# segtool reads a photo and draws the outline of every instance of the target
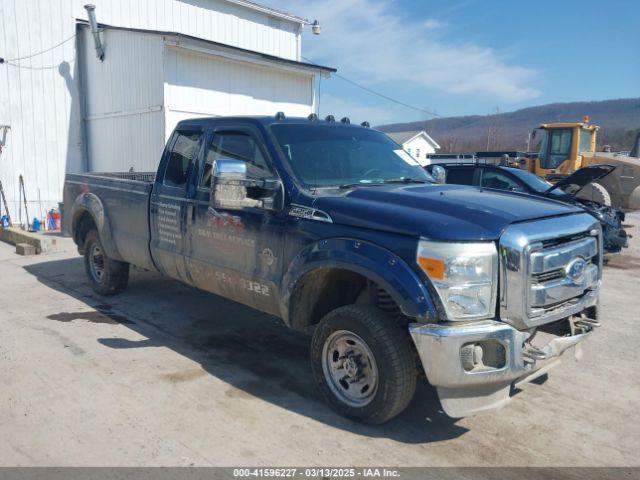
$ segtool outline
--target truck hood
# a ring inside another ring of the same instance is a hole
[[[548,194],[557,189],[565,189],[565,187],[569,187],[567,193],[571,195],[574,195],[587,185],[597,180],[604,178],[614,171],[616,167],[613,165],[600,164],[598,165],[592,165],[581,168],[565,178],[559,181],[548,189],[545,193]]]
[[[467,186],[426,184],[407,186],[380,186],[358,187],[344,192],[328,191],[314,200],[313,207],[329,214],[334,223],[362,228],[381,230],[402,234],[444,240],[496,240],[507,225],[535,219],[584,212],[580,208],[559,202],[531,196],[489,191]]]

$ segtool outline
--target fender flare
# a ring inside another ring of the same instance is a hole
[[[350,238],[333,238],[318,241],[305,247],[291,262],[283,277],[281,293],[280,297],[282,317],[287,325],[291,325],[291,299],[301,279],[307,274],[315,270],[334,268],[348,270],[366,277],[384,289],[394,300],[404,315],[421,319],[433,319],[438,318],[437,308],[425,281],[401,258],[392,252],[375,244]]]
[[[107,256],[113,259],[121,261],[123,260],[118,250],[113,236],[109,219],[103,204],[97,195],[89,192],[80,194],[75,200],[72,209],[71,234],[79,249],[83,247],[79,244],[76,235],[76,229],[79,221],[83,214],[88,213],[92,218],[97,228],[101,242]]]

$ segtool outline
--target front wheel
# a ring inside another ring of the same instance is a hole
[[[118,293],[124,290],[127,286],[129,275],[129,263],[117,261],[108,257],[104,250],[97,231],[92,229],[86,236],[84,250],[84,255],[85,271],[91,282],[94,291],[102,295],[110,295]]]
[[[311,359],[314,378],[322,394],[332,407],[344,416],[368,423],[382,423],[401,413],[410,402],[415,392],[417,376],[415,361],[408,333],[382,311],[372,306],[348,305],[332,311],[323,318],[314,332],[311,349]]]
[[[576,198],[595,202],[602,205],[607,206],[612,206],[612,201],[610,192],[602,185],[598,183],[591,183],[582,188],[576,195]]]

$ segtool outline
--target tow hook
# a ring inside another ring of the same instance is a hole
[[[583,314],[582,314],[580,318],[572,322],[573,326],[587,331],[591,330],[591,329],[600,327],[601,323],[594,319],[590,318]]]

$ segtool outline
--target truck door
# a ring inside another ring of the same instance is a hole
[[[278,295],[278,286],[282,270],[283,235],[286,218],[284,214],[259,207],[247,207],[228,209],[211,207],[211,201],[214,164],[219,159],[241,160],[246,163],[248,178],[273,180],[278,178],[257,131],[250,127],[225,128],[212,128],[207,137],[196,198],[188,223],[190,247],[186,257],[191,283],[198,287],[273,314],[279,314]]]
[[[184,256],[187,245],[186,236],[186,212],[187,206],[190,202],[187,186],[202,145],[203,130],[195,127],[192,129],[183,129],[174,131],[164,155],[163,164],[158,173],[154,186],[150,203],[151,237],[151,254],[158,269],[168,276],[183,281],[188,281]]]

